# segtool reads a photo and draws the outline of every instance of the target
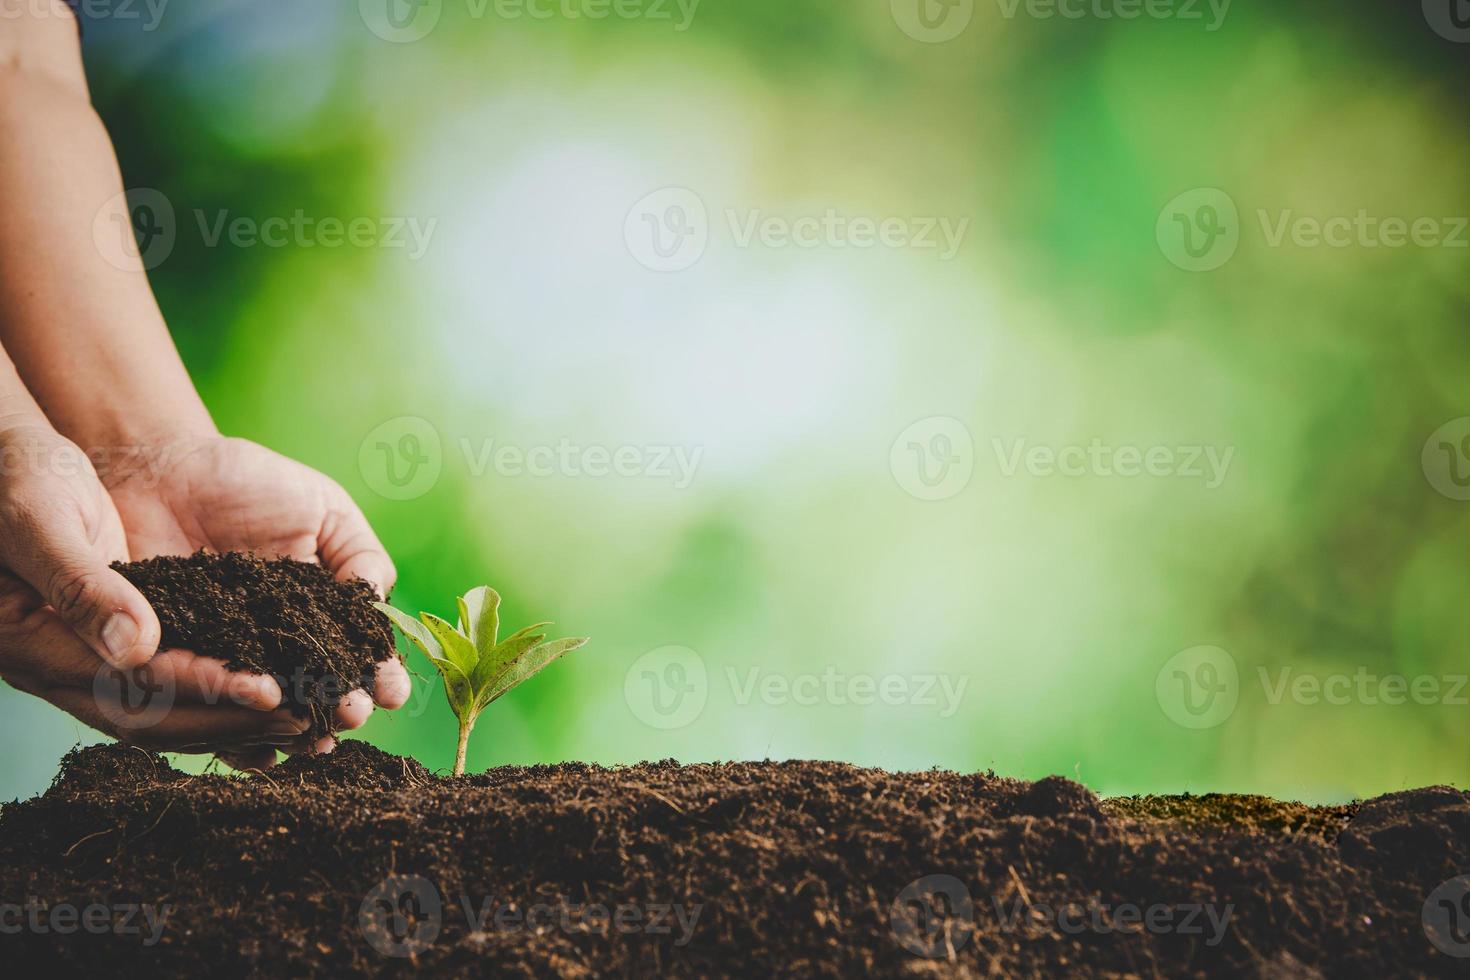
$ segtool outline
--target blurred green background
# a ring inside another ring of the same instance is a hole
[[[1470,576],[1469,468],[1470,284],[1470,159],[1464,40],[1426,4],[1174,5],[1128,20],[1107,0],[1071,18],[1007,0],[724,0],[518,5],[470,0],[175,3],[156,18],[89,22],[85,45],[96,102],[117,143],[128,187],[158,189],[174,208],[173,235],[151,275],[179,345],[220,426],[322,468],[357,497],[399,565],[396,605],[448,614],[459,591],[487,581],[504,592],[510,627],[546,618],[594,643],[491,708],[471,742],[470,767],[568,760],[830,758],[883,767],[985,769],[1029,779],[1060,772],[1104,792],[1239,790],[1323,801],[1470,778],[1470,658],[1460,628]],[[0,731],[19,751],[0,770],[0,798],[38,792],[72,743],[97,737],[62,714],[6,689]],[[426,675],[406,711],[375,716],[362,737],[442,769],[453,759],[454,721]],[[1053,473],[1044,454],[1071,446],[1160,451],[1155,469],[1128,476],[1095,459]],[[1364,214],[1436,231],[1395,246],[1360,221],[1333,244],[1314,242],[1309,222]],[[317,224],[271,244],[211,237],[221,217],[248,227],[299,214]],[[829,215],[890,223],[887,242],[840,223],[804,245],[783,240]],[[1311,697],[1310,682],[1362,677],[1345,697]],[[359,244],[335,243],[321,220],[360,221]],[[592,447],[625,455],[624,473],[599,476]],[[664,473],[663,450],[697,464],[690,480]],[[547,462],[533,473],[494,453],[507,446]],[[1393,677],[1428,692],[1393,705]]]

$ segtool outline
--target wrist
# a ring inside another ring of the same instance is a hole
[[[192,442],[219,437],[219,432],[203,405],[189,388],[186,397],[158,398],[154,399],[118,397],[91,404],[84,414],[64,412],[57,421],[57,428],[85,449],[100,452],[118,452],[154,450],[183,442]]]

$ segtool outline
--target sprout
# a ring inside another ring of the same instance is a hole
[[[454,775],[463,775],[468,739],[481,710],[527,680],[560,657],[588,643],[587,637],[546,642],[544,634],[535,632],[551,623],[539,623],[514,633],[503,640],[498,640],[500,594],[488,587],[479,587],[458,599],[459,619],[457,627],[430,613],[422,612],[418,620],[385,603],[373,604],[426,655],[442,676],[448,701],[460,724]]]

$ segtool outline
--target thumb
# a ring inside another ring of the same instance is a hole
[[[147,662],[157,652],[161,631],[157,616],[140,591],[104,561],[80,530],[59,532],[36,528],[32,534],[9,535],[4,550],[7,567],[32,586],[83,641],[112,665],[127,670]]]

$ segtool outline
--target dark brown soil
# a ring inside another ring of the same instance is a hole
[[[284,706],[312,719],[312,735],[329,731],[333,708],[352,689],[373,690],[375,664],[395,655],[390,623],[370,605],[377,598],[371,585],[362,581],[338,582],[323,566],[286,559],[265,560],[238,553],[217,555],[200,552],[188,558],[164,557],[113,566],[144,594],[156,611],[162,625],[162,645],[222,660],[232,669],[273,675],[281,684]]]
[[[1315,809],[1253,797],[1156,798],[1104,801],[1061,777],[1030,784],[983,774],[892,774],[832,763],[510,767],[456,780],[433,776],[415,763],[349,740],[330,756],[293,758],[263,777],[185,776],[136,747],[104,746],[74,752],[45,796],[0,808],[0,904],[0,941],[7,975],[274,977],[318,975],[605,976],[1245,976],[1300,977],[1462,975],[1470,961],[1437,950],[1428,937],[1470,955],[1462,890],[1441,884],[1470,870],[1470,794],[1441,787],[1384,796],[1349,808]],[[129,904],[152,908],[156,930],[140,914],[129,921],[139,932],[57,932],[49,917],[57,908],[95,906],[94,923],[120,923]]]

